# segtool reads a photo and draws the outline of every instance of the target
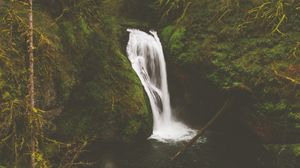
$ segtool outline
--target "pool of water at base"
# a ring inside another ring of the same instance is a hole
[[[88,154],[89,161],[93,163],[92,167],[99,168],[266,168],[270,167],[268,158],[266,156],[262,146],[258,141],[250,136],[242,135],[230,135],[218,132],[208,132],[202,137],[200,141],[191,147],[178,159],[173,162],[170,158],[185,144],[184,142],[174,143],[164,143],[153,140],[146,140],[133,144],[109,143],[101,143],[93,146],[91,151]]]

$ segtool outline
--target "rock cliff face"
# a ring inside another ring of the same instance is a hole
[[[218,108],[230,94],[226,93],[228,89],[241,85],[245,85],[253,91],[252,95],[244,95],[240,100],[243,104],[237,115],[240,115],[247,125],[266,143],[282,143],[287,142],[296,143],[299,138],[299,77],[300,72],[297,68],[299,63],[299,30],[298,26],[300,19],[296,8],[285,4],[283,13],[276,15],[271,14],[274,20],[260,19],[264,12],[279,8],[280,2],[276,3],[272,1],[269,5],[258,11],[260,3],[252,1],[207,1],[193,1],[183,20],[170,22],[162,26],[161,33],[168,63],[171,88],[171,98],[174,105],[182,104],[184,108],[177,111],[186,111],[181,116],[194,119],[194,115],[205,120],[214,114]],[[279,16],[292,18],[279,25],[280,30],[276,29],[280,20]],[[290,1],[288,2],[297,6],[298,2]],[[189,112],[193,116],[186,116]]]
[[[119,48],[108,41],[103,41],[95,35],[91,35],[94,41],[90,43],[95,47],[85,51],[82,61],[79,65],[81,70],[78,76],[78,82],[72,88],[71,93],[66,102],[64,110],[59,118],[58,123],[61,129],[61,133],[67,136],[74,135],[81,136],[86,134],[90,136],[97,136],[104,140],[116,140],[129,141],[141,134],[144,138],[151,133],[151,111],[147,107],[146,98],[142,86],[135,73],[134,73],[126,56],[122,54]]]
[[[68,63],[71,67],[73,84],[68,91],[69,93],[64,100],[62,113],[56,119],[58,134],[64,137],[68,137],[72,138],[80,136],[84,136],[95,137],[105,141],[124,141],[128,142],[140,138],[145,138],[151,134],[151,111],[147,105],[147,99],[141,84],[135,73],[132,69],[130,63],[125,54],[125,49],[128,36],[126,28],[121,25],[124,5],[121,1],[109,2],[104,1],[95,6],[91,6],[94,4],[87,4],[87,10],[94,12],[92,17],[89,12],[83,14],[79,12],[82,8],[76,10],[68,17],[63,17],[59,23],[59,35],[61,38],[64,56],[69,60]],[[62,84],[61,88],[65,88],[64,83],[68,82],[61,79]],[[113,9],[113,12],[107,9]]]

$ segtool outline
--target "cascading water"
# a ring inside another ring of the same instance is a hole
[[[127,31],[130,33],[127,47],[127,51],[128,57],[131,62],[133,68],[137,74],[142,83],[147,94],[149,98],[152,111],[153,115],[153,130],[152,135],[149,137],[163,142],[172,141],[178,141],[189,140],[197,133],[180,122],[175,120],[172,114],[170,103],[167,80],[166,65],[162,48],[160,41],[155,31],[150,31],[150,34],[134,29],[128,29]]]

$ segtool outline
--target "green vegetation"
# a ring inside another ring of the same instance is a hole
[[[109,141],[133,142],[138,139],[145,139],[151,132],[151,112],[143,89],[126,56],[125,48],[127,40],[126,28],[133,27],[144,29],[156,28],[162,40],[167,59],[168,66],[189,71],[193,68],[198,69],[197,73],[191,73],[195,79],[199,78],[207,80],[219,90],[235,87],[239,83],[250,88],[253,92],[254,101],[251,105],[251,112],[247,114],[247,125],[266,143],[279,144],[283,145],[267,145],[266,149],[277,157],[281,167],[286,167],[286,158],[291,156],[296,158],[300,156],[299,144],[300,130],[300,2],[296,0],[159,0],[155,1],[142,0],[33,0],[34,47],[36,104],[34,119],[38,124],[36,161],[39,167],[71,167],[78,162],[79,154],[92,140]],[[26,114],[30,108],[28,101],[28,38],[28,5],[26,1],[0,0],[0,167],[18,167],[31,164],[28,154],[30,150],[30,125]],[[278,151],[286,151],[282,158]],[[181,80],[182,74],[178,74],[177,80]]]
[[[46,1],[34,2],[34,44],[36,104],[41,131],[37,136],[39,152],[34,154],[37,167],[70,167],[77,162],[78,154],[87,143],[94,139],[108,141],[123,141],[130,142],[138,138],[144,138],[149,135],[151,128],[151,114],[148,109],[143,89],[137,77],[133,71],[124,53],[123,46],[120,42],[125,30],[121,25],[122,21],[117,12],[122,10],[118,0],[114,3],[103,1],[87,1],[74,1],[54,2]],[[18,167],[24,164],[29,164],[29,157],[24,153],[33,152],[27,144],[31,143],[29,130],[25,129],[28,124],[26,117],[28,109],[27,99],[27,74],[28,58],[27,54],[28,24],[27,14],[28,4],[20,1],[6,1],[2,3],[0,15],[1,19],[0,72],[0,90],[1,96],[0,100],[1,116],[0,135],[1,141],[0,150],[1,165],[14,165]],[[108,10],[102,10],[114,7],[115,13]]]
[[[259,1],[213,1],[203,0],[201,1],[193,1],[185,17],[179,24],[177,20],[170,20],[167,24],[163,26],[161,35],[167,51],[168,61],[186,71],[187,75],[193,74],[191,82],[195,81],[197,78],[205,76],[205,80],[207,80],[220,89],[234,88],[236,84],[244,84],[252,90],[254,101],[247,111],[247,124],[265,143],[280,144],[290,144],[299,143],[300,135],[299,123],[300,103],[300,92],[299,87],[300,83],[300,50],[299,43],[300,37],[299,28],[300,18],[299,1],[283,1],[279,0]],[[297,145],[288,145],[291,152],[286,156],[280,158],[282,162],[288,162],[286,157],[290,157],[291,164],[278,164],[277,167],[296,167],[300,164],[294,161],[299,158]],[[267,149],[277,155],[272,145]],[[182,74],[178,74],[178,79],[182,78]],[[195,74],[194,69],[198,70]]]
[[[299,133],[299,119],[297,118],[300,109],[299,88],[300,75],[299,66],[300,57],[299,53],[300,49],[298,45],[300,37],[299,28],[299,22],[300,20],[298,7],[299,3],[295,1],[277,1],[253,2],[249,1],[241,3],[236,3],[239,1],[216,1],[212,2],[203,0],[204,1],[195,1],[184,19],[179,25],[168,25],[163,28],[162,33],[162,37],[168,50],[169,60],[183,68],[193,66],[199,67],[199,75],[205,74],[207,79],[220,88],[228,88],[233,87],[237,83],[241,83],[252,89],[256,98],[256,102],[251,114],[253,127],[258,130],[263,129],[269,129],[263,127],[273,127],[272,130],[263,130],[262,134],[268,134],[268,131],[274,131],[274,137],[263,137],[273,139],[280,138],[287,126],[290,132]],[[300,135],[296,134],[294,137],[288,140],[294,142],[299,139]]]

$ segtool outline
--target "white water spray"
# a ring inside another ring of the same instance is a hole
[[[178,141],[189,140],[194,136],[196,132],[178,121],[176,121],[172,115],[169,96],[167,80],[166,65],[162,48],[160,41],[155,31],[150,31],[150,34],[134,29],[129,29],[126,31],[130,32],[129,39],[127,47],[127,51],[128,57],[131,62],[133,68],[137,74],[142,83],[147,94],[149,98],[152,111],[153,115],[153,134],[148,138],[156,139],[163,142],[174,141]]]

